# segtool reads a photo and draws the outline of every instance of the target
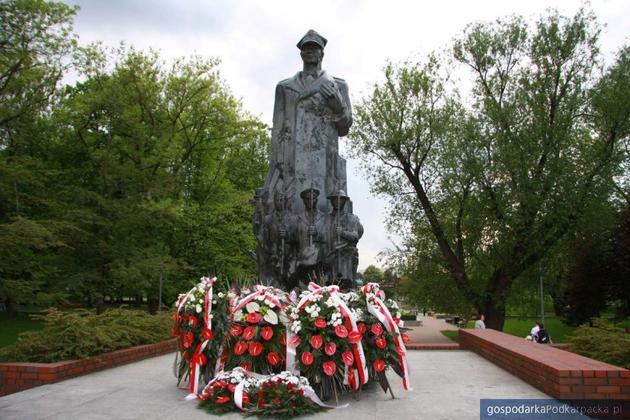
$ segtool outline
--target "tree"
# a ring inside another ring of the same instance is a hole
[[[599,52],[596,46],[599,30],[593,16],[581,11],[571,19],[552,13],[539,19],[532,30],[521,18],[470,25],[453,46],[453,59],[471,71],[474,82],[467,107],[462,102],[446,69],[453,65],[432,55],[424,64],[387,65],[384,72],[385,80],[357,107],[356,120],[351,138],[357,155],[364,160],[374,191],[390,196],[394,204],[391,220],[393,227],[404,227],[408,233],[406,245],[411,264],[417,265],[424,255],[439,256],[440,271],[448,275],[464,298],[486,317],[488,327],[502,330],[507,302],[513,282],[539,264],[560,241],[573,230],[591,203],[608,199],[613,186],[613,176],[621,160],[620,141],[628,136],[627,87],[618,85],[617,79],[627,80],[627,64],[619,59],[603,78],[598,75]]]
[[[70,228],[71,224],[55,219],[60,208],[50,176],[54,170],[46,164],[48,142],[46,120],[55,101],[60,80],[73,63],[77,52],[76,38],[72,33],[72,18],[77,9],[64,4],[32,0],[15,0],[0,2],[0,298],[12,313],[19,304],[50,304],[60,296],[46,289],[49,278],[57,274],[58,250],[67,246],[60,237],[61,232]]]
[[[374,282],[375,283],[380,283],[383,279],[384,275],[381,269],[373,265],[370,265],[362,272],[364,283]]]

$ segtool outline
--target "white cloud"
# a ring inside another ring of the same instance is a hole
[[[315,29],[329,39],[323,66],[331,73],[348,81],[354,102],[379,78],[386,60],[396,61],[442,49],[471,21],[492,20],[512,14],[536,17],[549,8],[555,8],[565,15],[573,15],[582,4],[576,0],[482,1],[447,1],[433,2],[394,0],[343,1],[325,0],[317,2],[292,0],[272,1],[249,0],[125,1],[74,0],[67,3],[81,5],[75,27],[83,43],[102,40],[106,45],[118,45],[121,41],[142,49],[157,48],[166,59],[195,54],[222,58],[221,71],[236,96],[241,97],[245,108],[271,125],[274,86],[278,81],[294,74],[301,66],[296,43],[308,29]],[[353,200],[355,213],[362,219],[366,232],[359,244],[361,258],[360,269],[376,262],[376,253],[390,246],[384,222],[386,212],[384,200],[371,197],[364,178],[355,171],[356,163],[348,162],[349,194]],[[628,42],[627,22],[630,17],[630,3],[626,0],[593,0],[591,6],[601,21],[607,24],[601,39],[603,50],[610,58],[621,44]]]

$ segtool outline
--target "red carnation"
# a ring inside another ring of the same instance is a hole
[[[309,341],[312,347],[316,349],[318,349],[322,346],[323,342],[323,339],[321,335],[315,335],[311,337]]]
[[[202,337],[206,340],[210,340],[214,338],[214,334],[213,330],[205,328],[204,329],[202,333]]]
[[[317,327],[321,329],[326,327],[326,323],[325,319],[319,317],[315,319],[314,324]]]
[[[281,333],[279,338],[281,346],[285,347],[286,345],[286,335],[283,333]]]
[[[342,354],[342,359],[345,365],[350,366],[354,363],[354,357],[351,351],[344,351]]]
[[[385,368],[385,363],[383,360],[379,359],[378,359],[373,362],[373,366],[376,371],[376,372],[380,372],[384,370]]]
[[[384,338],[380,337],[376,339],[375,343],[378,348],[383,349],[387,346],[387,342]]]
[[[250,340],[254,338],[255,334],[255,328],[251,326],[248,326],[244,329],[243,334],[243,339],[248,340]]]
[[[303,396],[304,394],[304,393],[303,389],[298,389],[297,393],[299,396]]]
[[[341,325],[337,325],[339,326],[335,327],[335,334],[340,338],[346,338],[348,335],[348,331],[345,326]]]
[[[357,328],[360,333],[363,334],[367,331],[367,328],[363,322],[359,322],[357,325]]]
[[[248,313],[246,320],[247,322],[252,324],[256,324],[260,322],[262,318],[258,312]]]
[[[302,363],[306,366],[308,366],[312,364],[314,359],[313,354],[310,352],[306,351],[302,353],[301,358]]]
[[[248,394],[247,393],[243,393],[242,398],[242,404],[245,405],[249,404],[250,399]]]
[[[280,405],[281,404],[281,400],[278,398],[274,398],[273,400],[272,398],[272,403],[276,405]]]
[[[228,390],[232,393],[236,392],[235,391],[236,386],[235,385],[230,383],[228,386]]]
[[[289,343],[290,346],[294,348],[295,348],[300,345],[301,340],[299,336],[297,335],[293,335],[290,340]]]
[[[207,363],[207,359],[205,355],[202,353],[198,353],[193,356],[193,363],[203,366]]]
[[[226,396],[220,396],[214,401],[218,404],[224,404],[230,401],[231,400],[230,397]]]
[[[331,356],[335,353],[336,349],[336,344],[332,342],[325,344],[324,349],[325,353],[330,356]]]
[[[230,329],[230,335],[235,336],[240,336],[243,331],[243,327],[242,326],[238,324],[234,324]]]
[[[184,335],[183,342],[183,346],[186,348],[190,348],[192,345],[193,340],[193,336],[192,332],[188,332],[188,333]]]
[[[333,376],[335,374],[336,370],[336,365],[334,361],[330,360],[329,360],[323,363],[323,370],[325,374],[329,376]]]
[[[274,352],[269,352],[267,355],[267,362],[273,366],[277,365],[280,361],[280,358],[278,354]]]
[[[234,352],[235,354],[240,356],[241,355],[245,352],[248,346],[246,342],[242,341],[238,341],[235,346],[234,348]]]
[[[264,408],[266,404],[266,403],[263,399],[259,399],[258,403],[258,407],[260,408]]]
[[[249,362],[245,361],[243,361],[240,366],[247,371],[251,371],[251,364]]]
[[[383,333],[383,329],[380,323],[376,323],[371,326],[371,330],[374,335],[379,336]]]
[[[266,326],[261,329],[261,336],[264,340],[268,341],[269,340],[273,337],[274,332],[272,328],[268,326]]]
[[[411,341],[409,336],[405,333],[401,333],[402,341],[403,339],[404,344],[408,344]]]
[[[248,351],[249,349],[249,354],[255,357],[260,355],[262,353],[263,347],[261,343],[257,342],[251,342],[250,341]]]
[[[187,321],[194,329],[197,325],[197,323],[198,321],[196,317],[192,315],[188,315],[187,320]]]
[[[362,338],[362,336],[359,332],[355,331],[351,331],[348,335],[348,339],[351,344],[356,344],[360,342]]]

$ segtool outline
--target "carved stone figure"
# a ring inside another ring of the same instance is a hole
[[[304,209],[298,217],[297,224],[297,239],[296,243],[297,247],[295,254],[297,256],[296,267],[296,271],[297,277],[294,286],[299,282],[308,283],[307,278],[312,273],[319,274],[323,260],[326,239],[325,225],[326,223],[325,214],[319,210],[318,205],[319,190],[311,188],[309,188],[301,192],[300,197],[302,198]]]
[[[326,230],[328,237],[326,242],[329,246],[326,258],[327,264],[331,269],[329,278],[337,283],[346,280],[354,280],[356,276],[356,268],[355,259],[358,252],[356,246],[364,231],[358,217],[350,212],[343,210],[349,199],[343,190],[338,191],[340,192],[327,196],[333,209],[327,221]]]
[[[321,68],[327,39],[310,29],[297,44],[303,63],[303,69],[293,76],[278,83],[275,93],[270,166],[260,198],[262,210],[264,214],[264,229],[269,232],[278,231],[277,235],[257,235],[260,246],[257,250],[258,261],[260,278],[265,282],[291,286],[308,282],[307,275],[317,271],[332,273],[327,254],[334,245],[327,243],[329,236],[325,230],[331,216],[331,205],[325,200],[317,200],[320,193],[326,197],[340,190],[346,190],[346,161],[339,156],[339,137],[347,134],[352,123],[352,113],[347,84],[344,80],[331,76]],[[280,190],[286,200],[281,213],[284,221],[289,213],[294,217],[295,225],[287,224],[284,236],[279,235],[280,230],[270,226],[277,222],[278,210],[268,201],[274,199]],[[285,243],[280,253],[278,240]],[[271,211],[276,213],[274,217],[269,217]]]

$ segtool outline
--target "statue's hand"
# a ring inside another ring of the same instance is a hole
[[[336,85],[332,82],[327,82],[322,84],[320,91],[326,99],[328,105],[332,108],[335,113],[341,113],[343,110],[343,105],[341,95],[339,90]]]

